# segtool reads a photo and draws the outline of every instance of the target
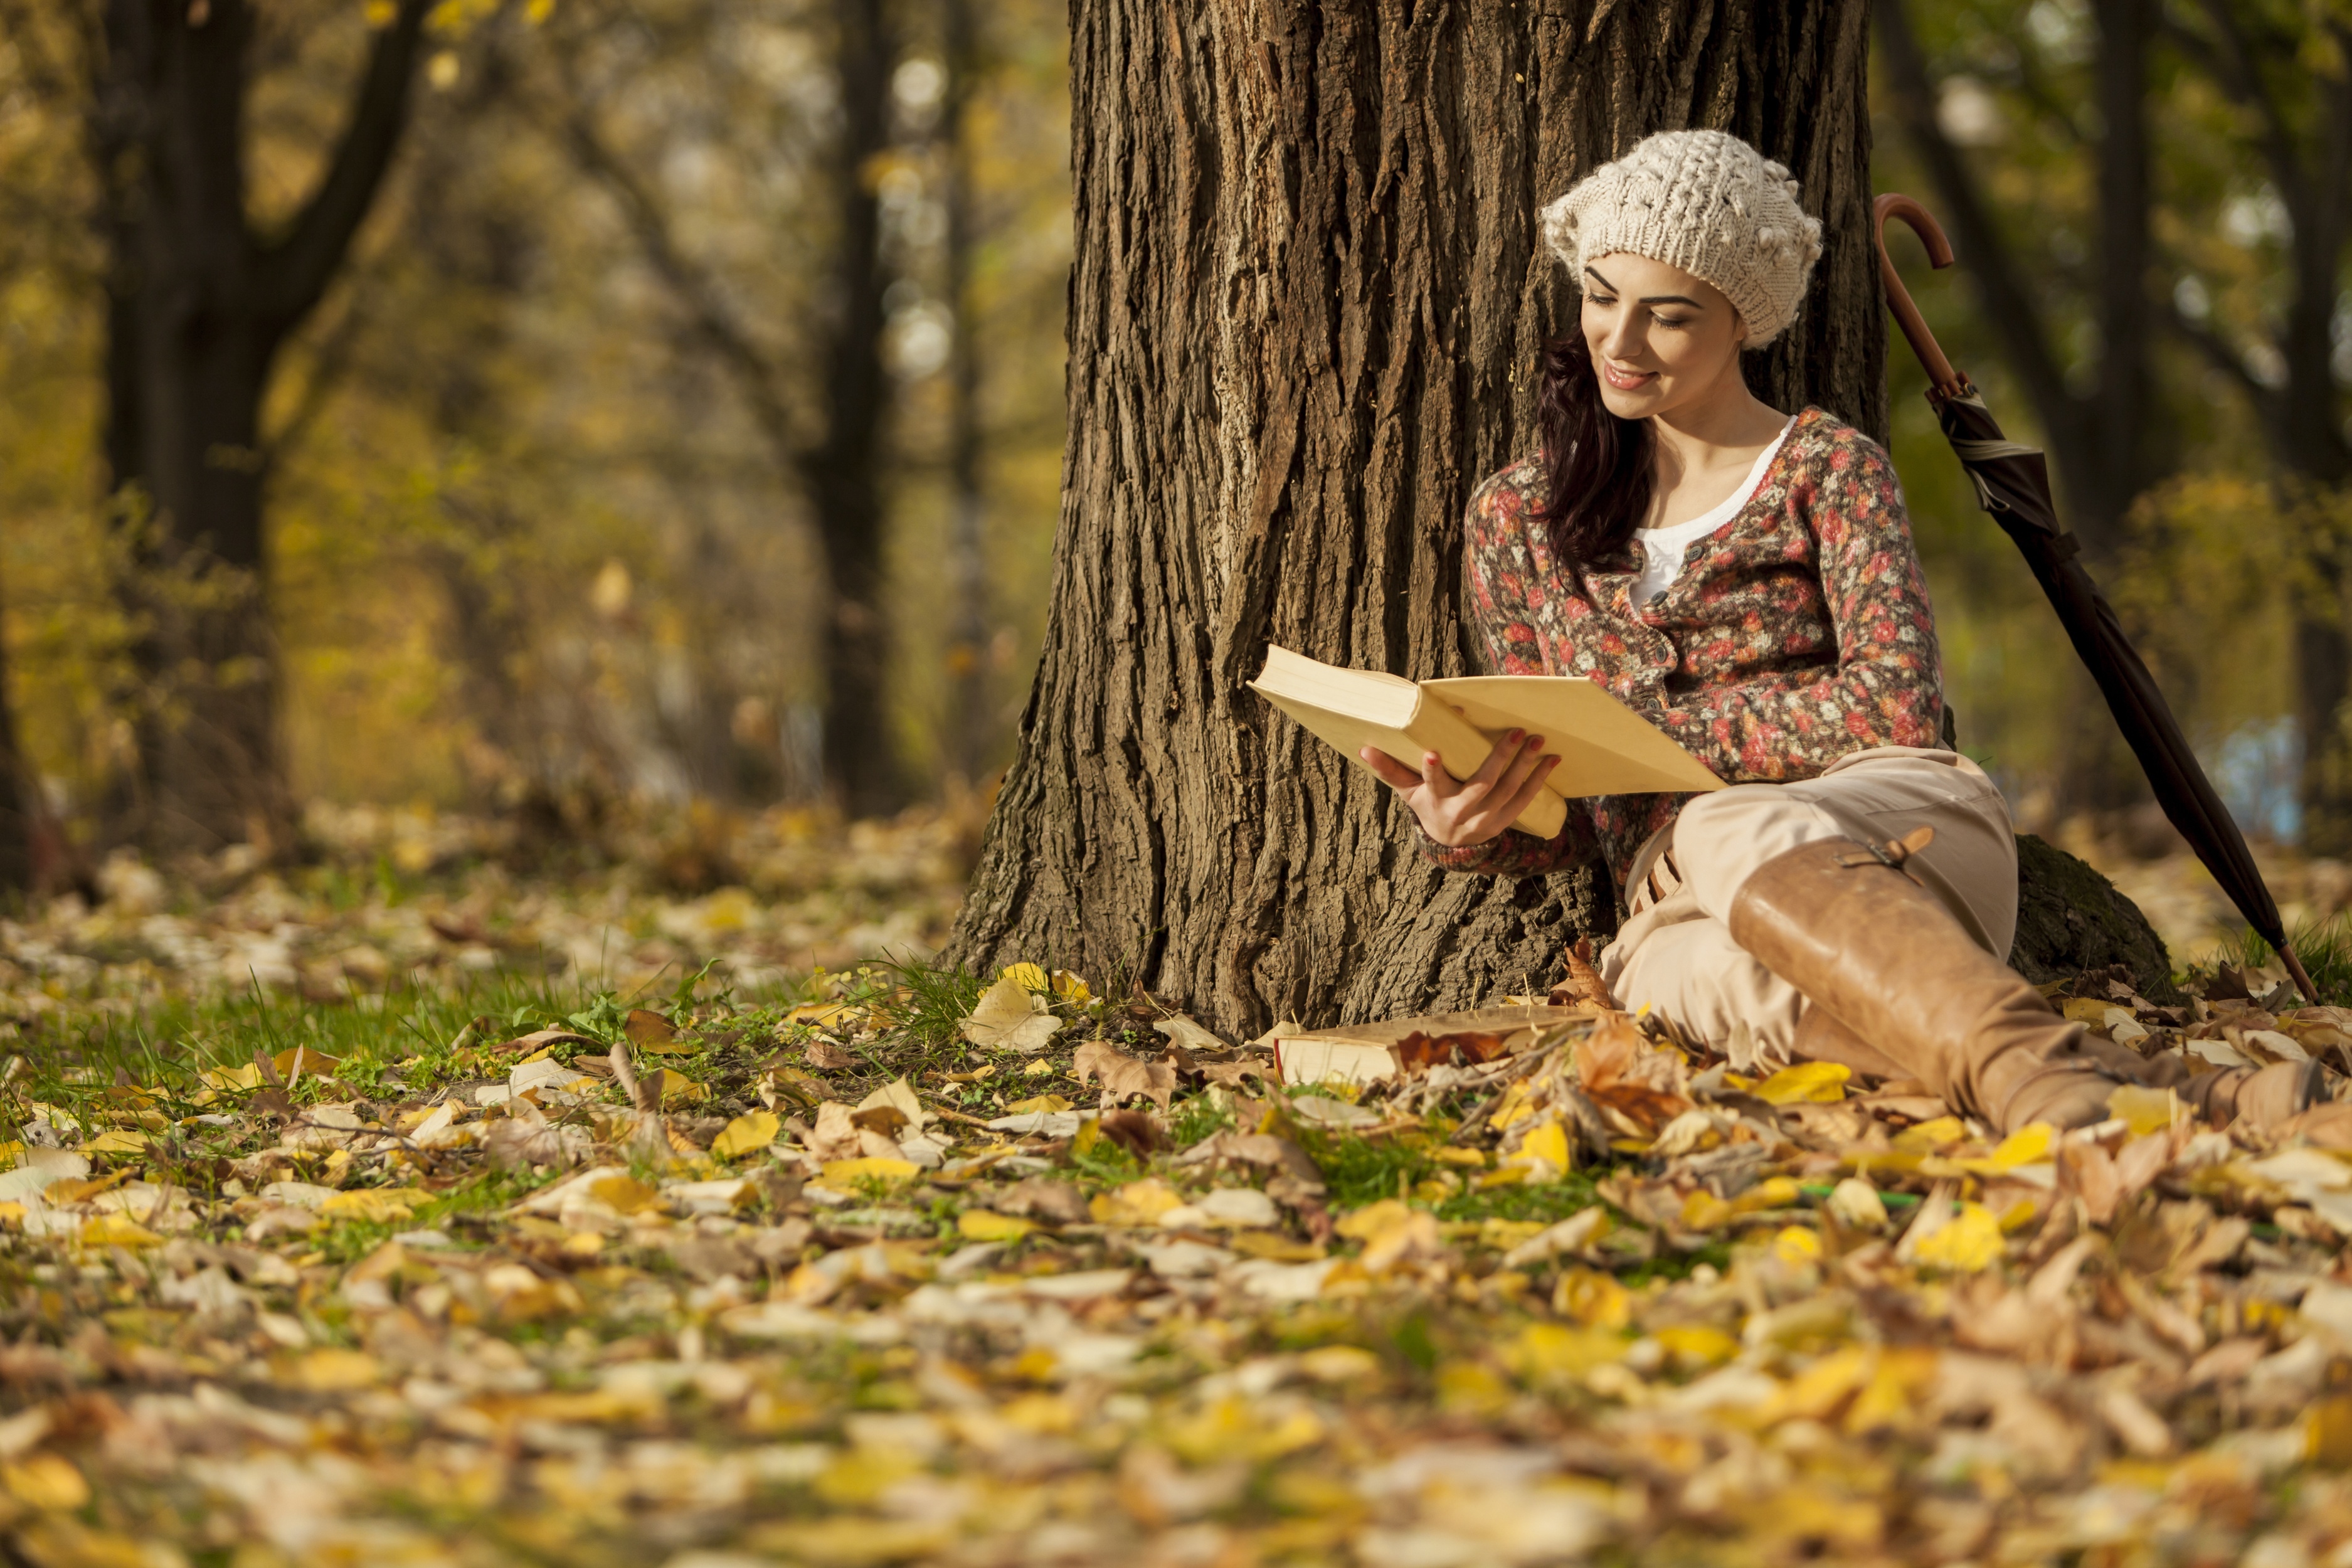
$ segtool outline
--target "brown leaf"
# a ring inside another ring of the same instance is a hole
[[[658,1108],[650,1089],[637,1079],[628,1057],[627,1046],[616,1043],[610,1050],[608,1060],[614,1078],[635,1107],[641,1111],[652,1111]]]
[[[902,1128],[908,1125],[911,1120],[898,1106],[885,1103],[853,1110],[849,1120],[857,1128],[892,1137]]]
[[[857,1067],[861,1063],[857,1057],[832,1041],[818,1037],[807,1046],[805,1055],[809,1066],[820,1071],[842,1070]]]
[[[1589,1035],[1576,1044],[1572,1054],[1578,1079],[1586,1096],[1605,1110],[1613,1110],[1637,1127],[1646,1136],[1692,1107],[1682,1089],[1683,1068],[1679,1058],[1651,1047],[1637,1026],[1622,1013],[1605,1014]]]
[[[677,1030],[668,1020],[657,1013],[643,1008],[635,1008],[627,1014],[624,1026],[625,1032],[631,1042],[642,1048],[656,1048],[676,1040]]]
[[[1087,1203],[1083,1194],[1072,1184],[1044,1177],[1029,1177],[1006,1189],[993,1205],[1001,1212],[1039,1219],[1055,1224],[1077,1224],[1087,1219]]]
[[[1400,1064],[1408,1074],[1421,1072],[1437,1065],[1484,1064],[1504,1055],[1509,1034],[1483,1031],[1462,1031],[1431,1036],[1415,1029],[1396,1045]]]
[[[1164,1110],[1171,1104],[1176,1086],[1175,1067],[1166,1062],[1147,1062],[1124,1053],[1108,1040],[1098,1038],[1083,1043],[1073,1056],[1072,1075],[1082,1085],[1091,1076],[1098,1080],[1107,1104],[1117,1104],[1135,1096],[1150,1098]]]
[[[2092,1224],[2104,1226],[2112,1222],[2126,1192],[2115,1163],[2103,1147],[2094,1142],[2061,1144],[2056,1160],[2058,1181],[2062,1190],[2070,1192],[2083,1203],[2084,1215]]]
[[[1170,1141],[1156,1119],[1148,1112],[1115,1109],[1102,1113],[1098,1121],[1100,1134],[1114,1141],[1140,1159],[1170,1146]]]
[[[1604,980],[1592,963],[1591,938],[1584,935],[1567,950],[1569,974],[1550,994],[1548,999],[1554,1005],[1583,1004],[1614,1011],[1617,1005]]]
[[[1262,1085],[1269,1081],[1265,1069],[1255,1061],[1237,1060],[1230,1062],[1203,1062],[1199,1064],[1199,1070],[1208,1082],[1232,1089],[1240,1089],[1245,1078],[1255,1076]]]

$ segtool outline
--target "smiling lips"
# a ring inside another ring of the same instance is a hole
[[[1644,385],[1655,378],[1656,373],[1641,373],[1622,371],[1604,360],[1602,365],[1604,377],[1612,387],[1621,390],[1633,390]]]

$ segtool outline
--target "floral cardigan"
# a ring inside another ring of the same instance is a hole
[[[1751,500],[1717,531],[1690,545],[1679,575],[1662,595],[1638,608],[1629,599],[1643,562],[1638,541],[1580,567],[1559,557],[1542,516],[1547,478],[1540,461],[1524,458],[1490,478],[1472,497],[1465,543],[1474,618],[1489,673],[1591,677],[1652,721],[1728,783],[1799,781],[1815,776],[1843,755],[1880,745],[1940,746],[1942,694],[1933,617],[1893,465],[1883,447],[1828,414],[1810,406],[1800,414]],[[1639,848],[1692,797],[1680,793],[1572,799],[1563,832],[1548,841],[1512,829],[1480,845],[1447,848],[1422,835],[1423,853],[1446,869],[1521,877],[1571,867],[1598,850],[1622,889]]]

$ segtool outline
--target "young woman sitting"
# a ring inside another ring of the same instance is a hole
[[[1627,918],[1599,966],[1622,1006],[1653,1006],[1688,1037],[1722,1050],[1838,1061],[1867,1075],[1910,1079],[1997,1129],[2098,1122],[2118,1081],[2169,1084],[2210,1119],[2282,1120],[2312,1102],[2321,1085],[2315,1064],[2190,1074],[2178,1058],[2144,1058],[2066,1020],[2004,962],[2017,924],[2017,859],[2009,809],[1985,773],[1943,742],[1939,659],[1932,616],[1894,467],[1880,446],[1819,407],[1784,415],[1750,394],[1739,361],[1790,325],[1822,247],[1788,172],[1729,134],[1694,130],[1653,136],[1544,209],[1544,236],[1582,289],[1580,331],[1549,349],[1539,402],[1540,453],[1494,474],[1470,501],[1465,546],[1477,637],[1492,673],[1589,677],[1643,712],[1731,786],[1715,793],[1572,801],[1567,827],[1549,842],[1507,831],[1554,763],[1540,736],[1513,732],[1475,776],[1456,781],[1436,758],[1364,757],[1411,805],[1431,859],[1455,871],[1525,876],[1571,866],[1598,851],[1622,889]]]

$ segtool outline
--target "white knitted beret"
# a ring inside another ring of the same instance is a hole
[[[1822,250],[1822,225],[1798,206],[1799,186],[1786,168],[1730,134],[1707,129],[1652,134],[1618,161],[1603,165],[1541,211],[1543,237],[1581,283],[1586,262],[1613,253],[1635,254],[1683,268],[1725,293],[1748,328],[1750,349],[1769,342],[1793,320]]]

